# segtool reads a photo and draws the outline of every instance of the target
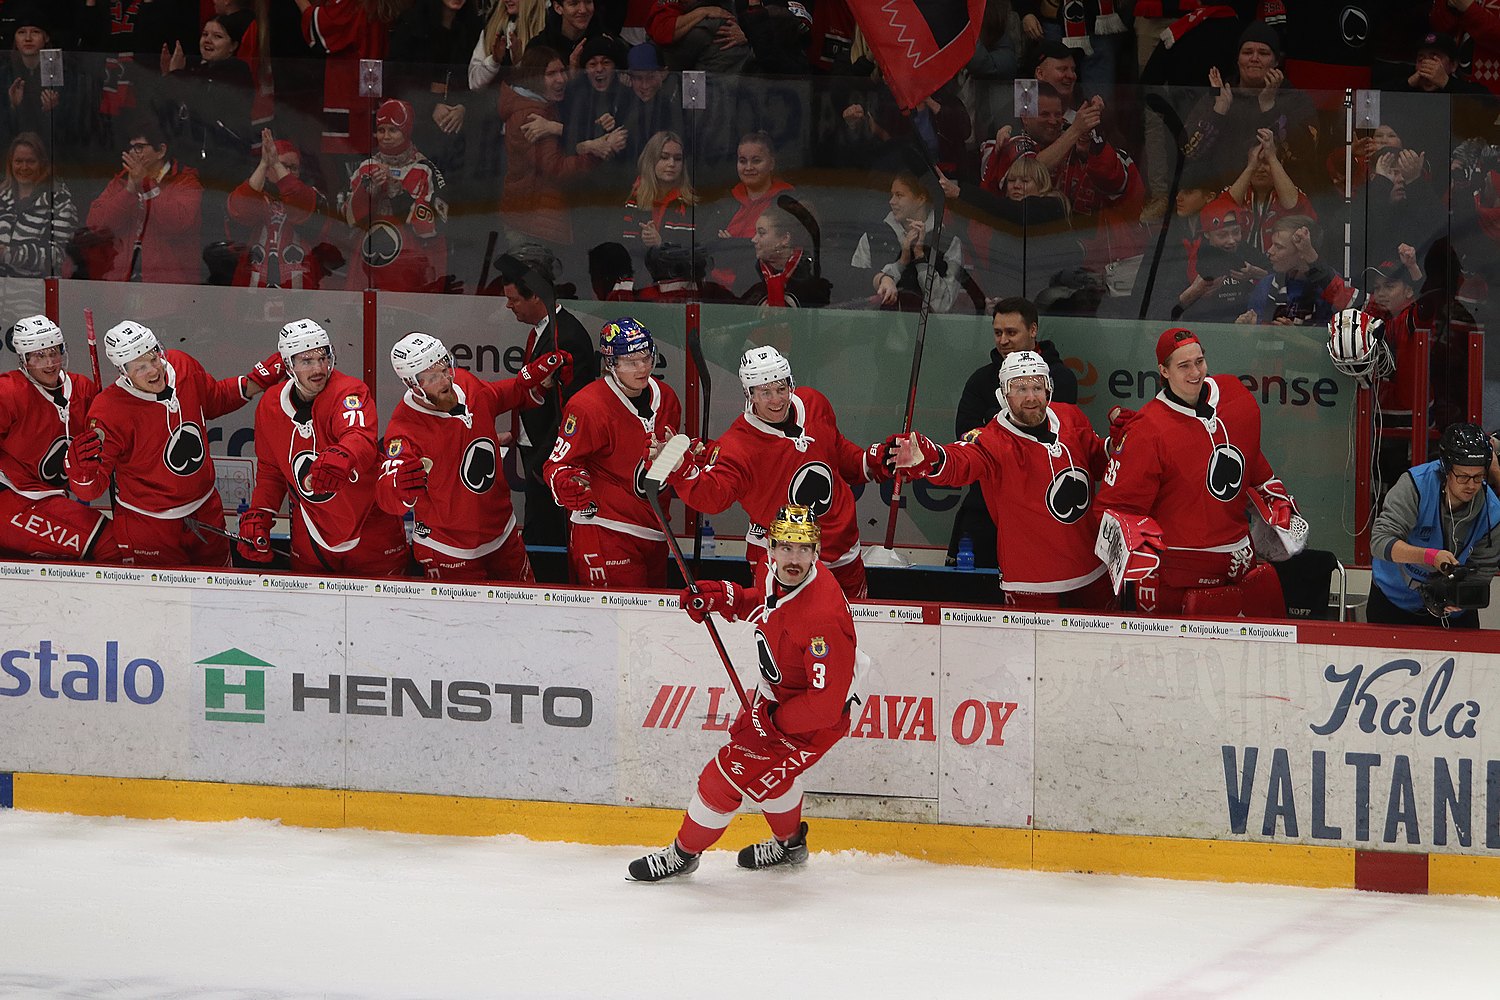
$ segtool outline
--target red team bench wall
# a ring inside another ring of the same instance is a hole
[[[14,609],[0,617],[0,803],[24,809],[203,820],[260,817],[305,824],[626,844],[661,843],[675,826],[694,769],[719,744],[737,706],[704,629],[691,623],[669,595],[0,563],[0,607]],[[860,642],[879,670],[845,740],[807,778],[822,849],[860,848],[965,864],[1500,896],[1500,757],[1493,714],[1500,703],[1500,637],[1342,625],[1157,620],[1104,615],[1050,616],[968,607],[863,604],[855,608]],[[747,685],[754,681],[753,633],[741,623],[722,630]],[[733,848],[759,834],[750,827],[725,841]]]

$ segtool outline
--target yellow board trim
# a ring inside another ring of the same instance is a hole
[[[14,808],[31,811],[213,822],[253,818],[322,829],[346,827],[431,835],[486,836],[517,834],[535,840],[614,846],[663,844],[674,835],[682,817],[679,810],[400,793],[26,773],[13,774]],[[897,854],[935,863],[1213,881],[1268,883],[1330,888],[1354,887],[1355,851],[1350,848],[1224,841],[819,818],[817,840],[818,851],[858,850],[874,854]],[[1500,857],[1429,854],[1429,893],[1470,894],[1500,897]],[[761,818],[742,814],[731,824],[723,844],[736,848],[766,836]]]

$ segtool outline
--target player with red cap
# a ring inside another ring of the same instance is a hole
[[[1271,558],[1291,556],[1305,544],[1306,524],[1297,514],[1297,506],[1262,454],[1260,410],[1253,396],[1234,375],[1209,375],[1202,344],[1191,330],[1173,327],[1162,334],[1155,349],[1162,389],[1114,439],[1120,443],[1109,464],[1098,500],[1102,513],[1097,552],[1109,568],[1117,593],[1126,581],[1136,581],[1137,609],[1148,613],[1280,617],[1286,612],[1274,568],[1256,560],[1257,545]],[[1252,520],[1264,521],[1267,529],[1252,531]]]

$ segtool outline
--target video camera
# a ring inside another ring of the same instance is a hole
[[[1448,608],[1456,607],[1466,611],[1487,608],[1490,602],[1490,586],[1487,580],[1471,579],[1472,567],[1450,564],[1445,571],[1432,573],[1419,589],[1427,610],[1436,617],[1446,617]]]

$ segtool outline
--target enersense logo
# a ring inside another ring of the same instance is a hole
[[[265,669],[274,669],[273,665],[237,648],[232,648],[196,662],[204,668],[205,720],[219,722],[265,723]],[[227,711],[230,696],[236,697],[242,706],[242,711]],[[238,683],[232,683],[225,668],[234,668],[236,676],[243,679]]]

